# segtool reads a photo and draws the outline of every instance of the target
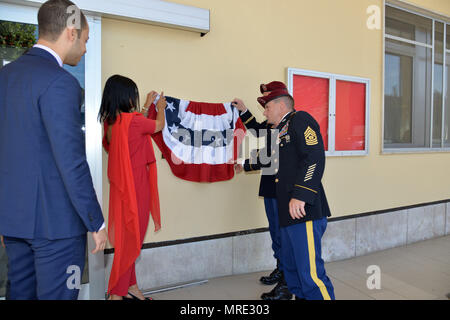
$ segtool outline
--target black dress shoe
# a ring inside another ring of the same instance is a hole
[[[306,301],[306,299],[304,298],[300,298],[296,296],[295,295],[295,300]]]
[[[280,280],[283,276],[283,274],[281,270],[277,267],[276,269],[271,272],[269,276],[264,276],[260,278],[260,282],[266,285],[272,285],[280,281]]]
[[[290,300],[292,299],[292,295],[288,289],[287,285],[283,277],[278,283],[270,292],[261,294],[261,299],[264,300]]]
[[[129,292],[128,293],[131,297],[132,298],[125,297],[127,296],[123,297],[123,299],[130,300],[138,300],[142,301],[146,300],[149,301],[153,300],[153,299],[149,297],[145,297],[144,300],[139,299],[138,297]]]

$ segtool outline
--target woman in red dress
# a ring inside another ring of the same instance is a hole
[[[150,211],[152,216],[156,232],[161,227],[160,218],[156,168],[156,161],[151,141],[150,135],[162,130],[165,124],[165,112],[166,102],[162,92],[156,107],[158,111],[156,120],[147,119],[144,114],[156,99],[157,93],[153,91],[148,94],[143,110],[139,111],[139,94],[137,86],[131,79],[118,75],[114,75],[107,80],[104,90],[99,116],[104,125],[104,132],[103,145],[108,155],[108,176],[110,184],[109,214],[108,225],[109,240],[114,247],[114,259],[108,287],[108,291],[111,300],[134,299],[145,299],[137,285],[135,269],[135,262],[139,255],[148,225]]]

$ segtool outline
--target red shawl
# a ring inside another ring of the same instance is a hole
[[[105,150],[109,153],[108,162],[108,176],[110,183],[109,213],[108,226],[109,239],[114,248],[114,259],[109,281],[108,293],[116,286],[119,279],[131,266],[140,254],[141,246],[138,210],[133,173],[129,151],[129,127],[133,117],[141,114],[135,113],[122,113],[116,122],[112,127],[112,133],[109,145],[106,138],[106,134],[108,129],[108,125],[105,121],[103,143]],[[157,186],[157,179],[156,162],[149,163],[149,178],[151,187],[149,196],[151,200],[151,213],[155,226],[155,232],[161,228],[159,198]],[[148,136],[150,145],[152,146],[150,136]]]

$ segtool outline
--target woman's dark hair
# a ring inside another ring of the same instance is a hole
[[[137,86],[135,82],[129,78],[118,75],[113,75],[106,81],[99,113],[99,119],[103,122],[107,121],[108,124],[114,124],[119,114],[123,112],[128,113],[137,110],[139,105],[139,94]]]

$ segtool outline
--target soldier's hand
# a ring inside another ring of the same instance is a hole
[[[247,110],[247,109],[244,103],[241,99],[236,98],[230,103],[240,111],[242,112]]]
[[[293,219],[300,219],[306,216],[305,206],[305,202],[297,199],[292,198],[289,203],[289,211],[292,218]]]
[[[3,236],[0,236],[1,244],[1,245],[4,249],[5,247]]]
[[[238,174],[242,172],[243,170],[243,166],[240,164],[235,164],[234,167],[236,173]]]

